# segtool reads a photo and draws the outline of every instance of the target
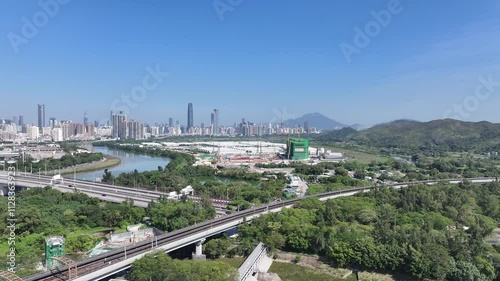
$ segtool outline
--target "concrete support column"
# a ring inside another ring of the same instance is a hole
[[[192,254],[192,259],[195,260],[206,260],[206,255],[203,255],[202,250],[202,246],[205,240],[206,239],[199,240],[201,241],[196,242],[196,246],[195,253]]]

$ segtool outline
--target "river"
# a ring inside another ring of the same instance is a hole
[[[90,149],[94,152],[98,152],[116,157],[120,159],[121,163],[115,167],[107,168],[114,176],[118,176],[119,174],[125,172],[125,173],[132,172],[135,168],[140,172],[152,170],[156,170],[158,166],[165,167],[170,161],[170,159],[165,157],[154,157],[142,154],[138,154],[134,153],[126,152],[112,148],[104,147],[93,147]],[[101,178],[104,173],[104,169],[98,171],[77,173],[75,178],[80,179],[93,181],[97,178]]]

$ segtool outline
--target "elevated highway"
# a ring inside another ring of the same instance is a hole
[[[79,192],[84,193],[92,197],[97,197],[107,201],[116,202],[122,202],[128,199],[133,199],[134,205],[138,206],[145,207],[153,200],[157,200],[162,196],[169,197],[169,193],[162,192],[143,189],[120,186],[88,181],[63,178],[62,182],[54,182],[51,176],[38,175],[21,172],[16,172],[15,181],[16,186],[21,186],[30,188],[44,186],[51,186],[54,188],[64,192]],[[230,201],[219,199],[212,199],[213,206],[220,208],[225,208]],[[0,174],[0,183],[5,185],[8,183],[7,172],[2,171]],[[188,196],[188,198],[197,201],[202,200],[198,197],[194,196]]]
[[[362,187],[346,190],[336,191],[273,203],[253,208],[199,224],[171,232],[160,236],[150,241],[144,241],[128,248],[117,249],[113,251],[81,261],[77,263],[78,273],[78,277],[71,279],[80,281],[95,280],[101,280],[131,267],[133,262],[147,254],[156,251],[161,251],[170,252],[183,247],[194,244],[201,247],[201,243],[204,239],[231,229],[244,222],[247,222],[261,215],[273,212],[279,212],[284,208],[289,208],[299,201],[305,198],[317,197],[322,201],[339,197],[350,196],[362,192],[369,191],[372,187]],[[60,269],[42,273],[25,278],[26,281],[68,280],[68,268],[62,267]],[[439,182],[458,183],[464,179],[451,179],[440,181],[427,181],[399,183],[391,185],[394,188],[401,188],[416,184],[427,184],[431,185]],[[496,178],[473,178],[468,180],[476,184],[487,183],[496,181]]]

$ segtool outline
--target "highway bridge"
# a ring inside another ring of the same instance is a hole
[[[136,206],[146,207],[151,201],[159,199],[162,196],[169,197],[171,194],[163,192],[149,190],[137,188],[133,188],[81,180],[64,178],[62,181],[54,181],[52,176],[39,175],[21,172],[16,172],[15,181],[16,186],[29,187],[50,186],[63,192],[79,192],[84,193],[91,197],[96,197],[108,201],[119,203],[131,198]],[[220,199],[212,199],[212,205],[219,208],[224,208],[228,206],[229,201]],[[0,190],[6,195],[6,186],[8,182],[7,176],[7,172],[2,171],[0,174],[0,183],[5,185],[4,190]],[[188,198],[197,201],[202,199],[198,197],[189,195]]]
[[[128,247],[114,250],[79,262],[73,265],[63,266],[57,269],[45,272],[25,278],[24,280],[29,281],[68,280],[70,275],[77,276],[70,279],[76,281],[101,280],[129,268],[134,261],[149,253],[160,251],[170,252],[183,247],[195,244],[198,249],[196,252],[201,253],[202,242],[207,238],[229,230],[246,221],[250,221],[254,218],[272,212],[279,212],[284,208],[289,208],[302,199],[307,198],[316,197],[323,201],[329,199],[346,196],[351,196],[358,193],[368,191],[374,187],[362,187],[345,190],[336,191],[310,196],[282,201],[261,206],[235,213],[178,230],[153,238],[149,241],[144,241]],[[427,184],[431,185],[439,182],[458,183],[465,179],[449,179],[451,180],[436,181],[432,180],[428,181],[398,183],[391,185],[394,188],[401,188],[416,184]],[[473,178],[468,180],[476,184],[487,183],[497,181],[495,178]]]

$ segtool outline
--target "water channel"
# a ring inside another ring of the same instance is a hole
[[[142,154],[138,154],[119,150],[113,148],[103,147],[93,147],[90,149],[94,152],[98,152],[115,157],[119,158],[122,162],[118,165],[107,169],[115,176],[117,176],[121,173],[126,173],[131,172],[135,169],[139,172],[147,171],[152,170],[156,170],[158,166],[165,167],[170,161],[170,159],[165,157],[154,157]],[[96,171],[77,173],[75,178],[86,180],[93,181],[97,178],[101,178],[104,173],[104,169]]]

